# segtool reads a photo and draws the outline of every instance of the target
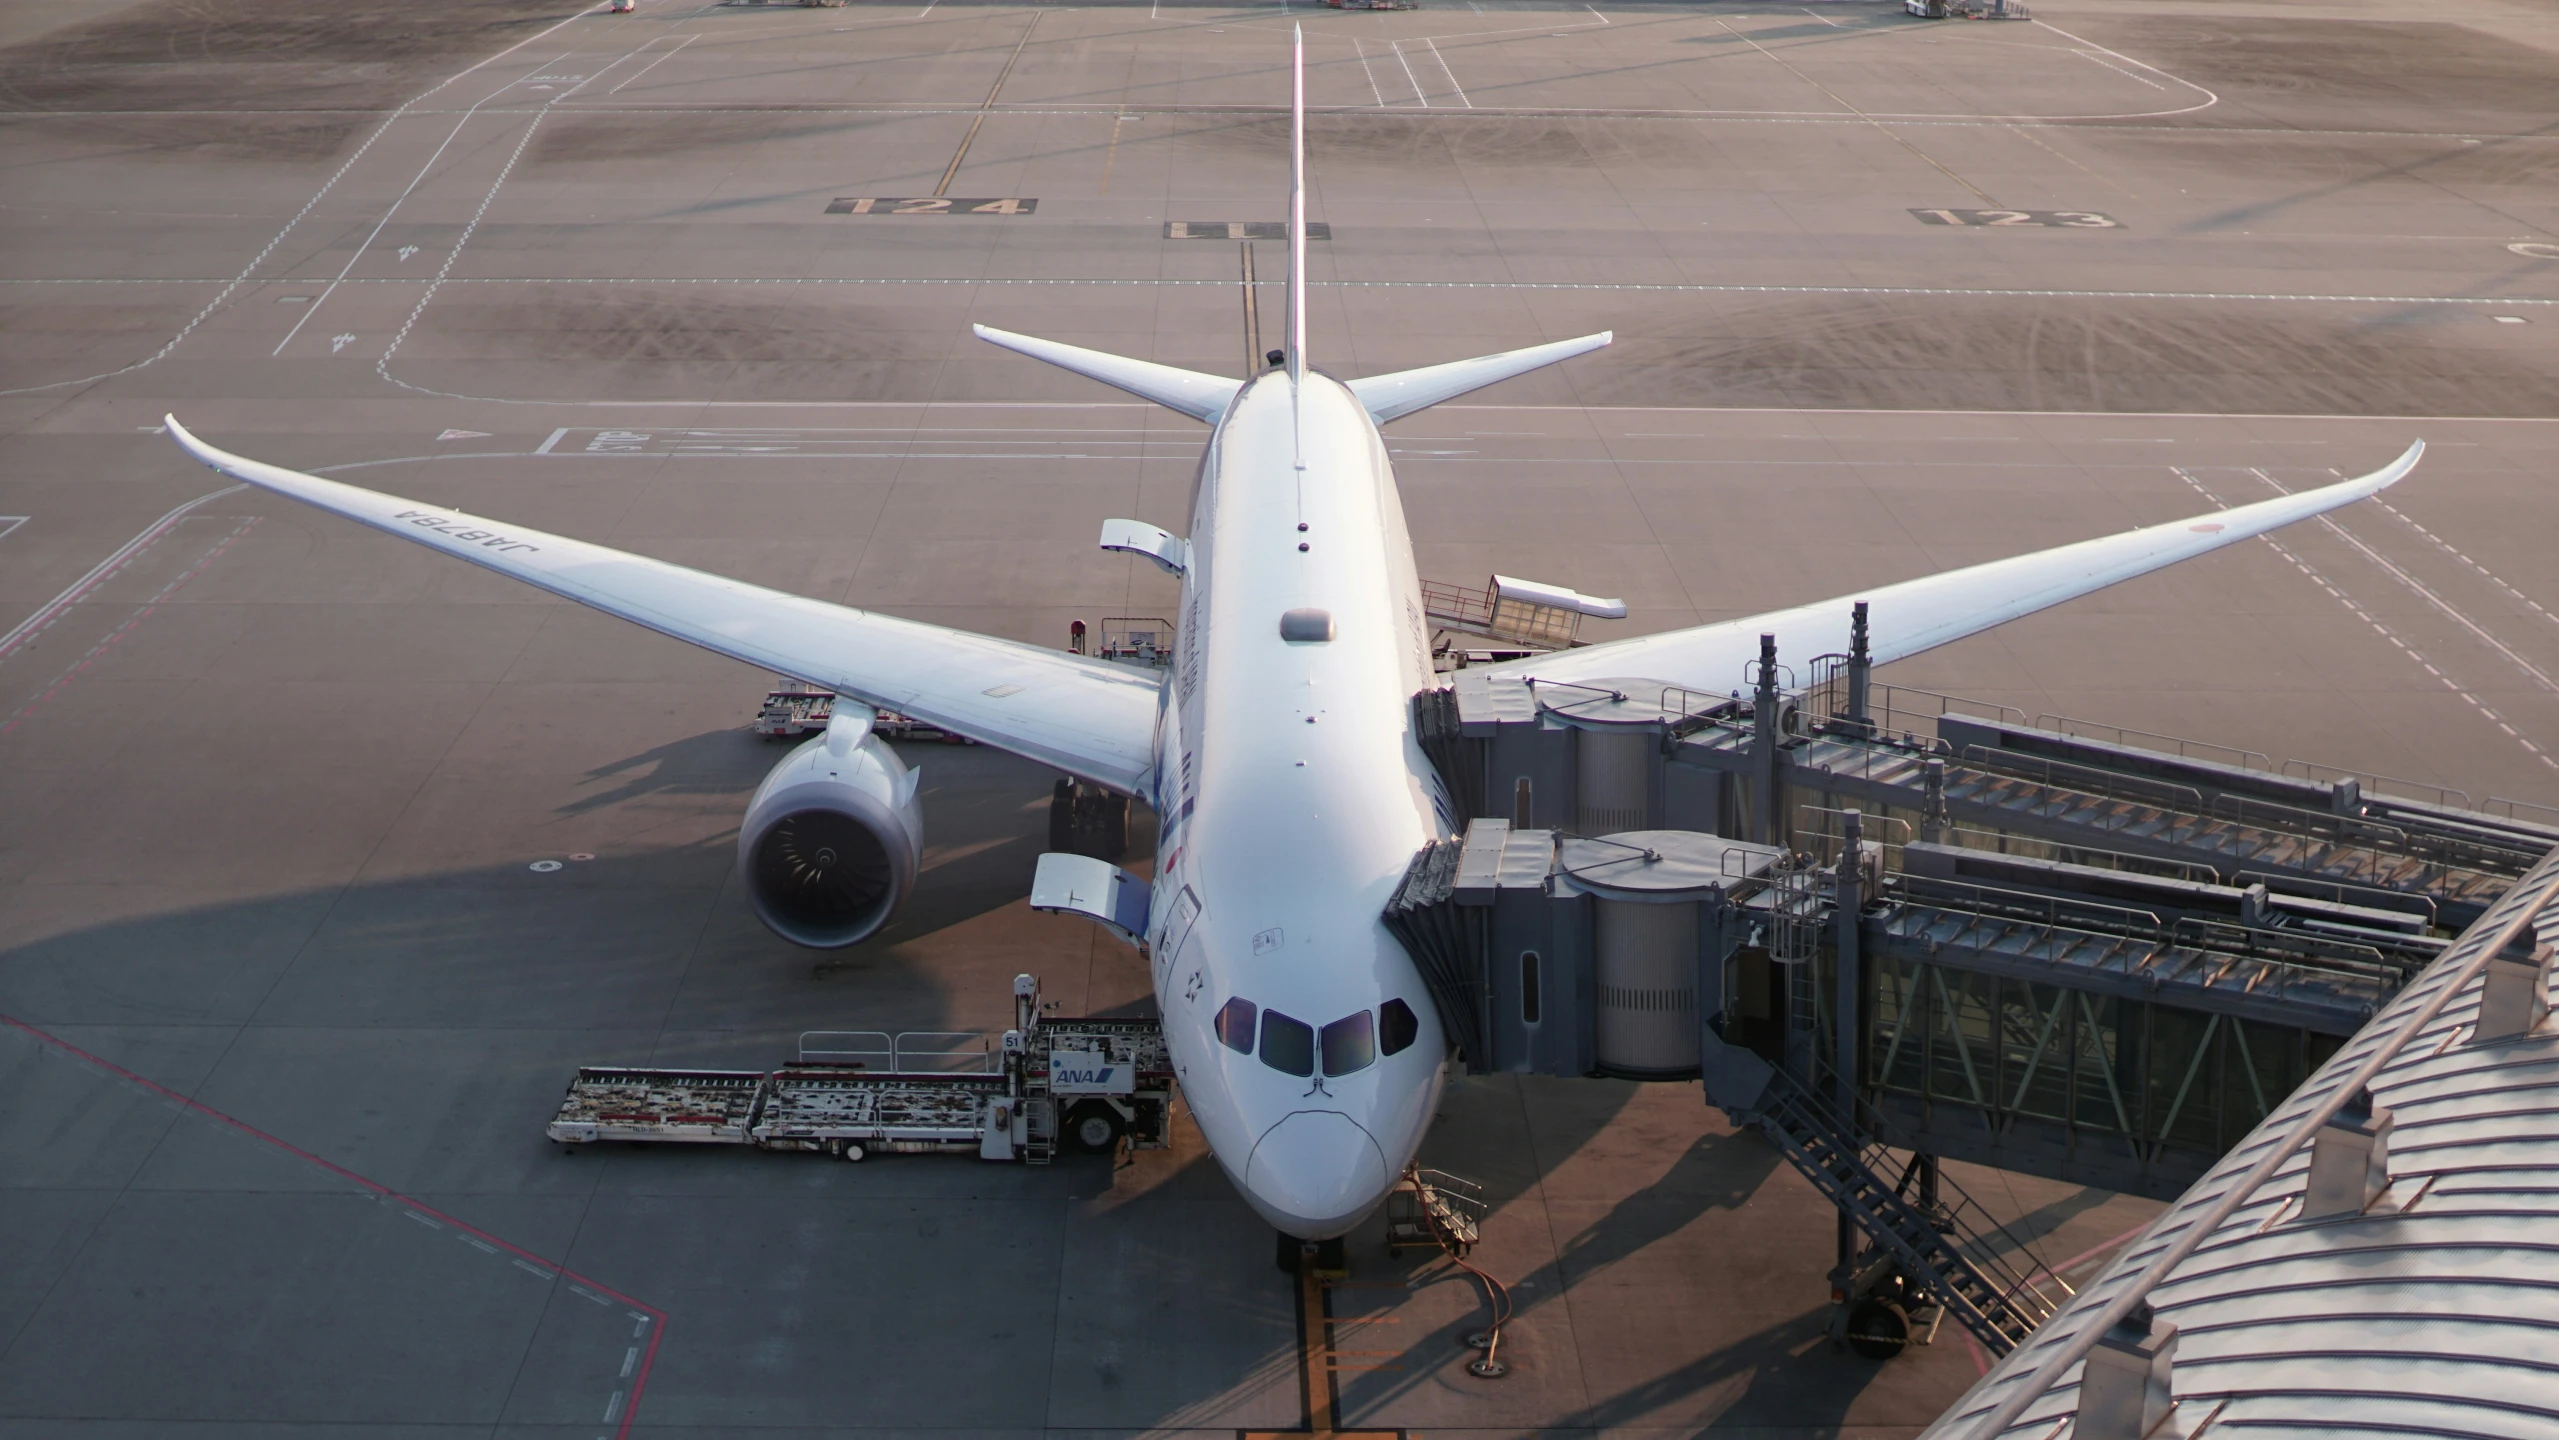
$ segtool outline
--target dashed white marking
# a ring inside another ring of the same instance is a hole
[[[2559,683],[2420,581],[2327,516],[2319,516],[2321,524],[2346,543],[2517,667],[2548,693],[2559,695]],[[2251,467],[2249,472],[2280,493],[2290,495],[2290,490],[2260,469]]]
[[[440,1230],[444,1228],[441,1223],[426,1215],[416,1210],[404,1208],[402,1212],[415,1221],[433,1230]]]
[[[610,1399],[603,1415],[604,1423],[611,1424],[619,1416],[625,1397],[625,1391],[617,1390]]]
[[[2484,718],[2515,741],[2546,767],[2559,772],[2559,761],[2513,727],[2502,716],[2439,669],[2421,653],[2334,584],[2271,535],[2257,537],[2446,688],[2466,702]],[[2227,504],[2183,468],[2171,467],[2173,472],[2217,507],[2228,508]]]
[[[654,59],[606,93],[617,94],[624,88],[636,81],[679,51],[701,37],[697,34],[686,38],[681,42]]]
[[[465,1243],[485,1253],[492,1255],[499,1253],[496,1247],[466,1233],[456,1236]]]
[[[2462,551],[2454,547],[2426,527],[2376,495],[2372,502],[2408,526],[2418,534],[2460,562],[2512,600],[2554,625],[2559,625],[2559,616],[2521,592]]]
[[[627,1380],[632,1375],[640,1354],[639,1346],[630,1346],[626,1351],[626,1356],[618,1377]]]
[[[521,1259],[517,1259],[512,1262],[514,1266],[538,1278],[548,1281],[554,1278],[552,1272]]]
[[[5,658],[50,625],[91,591],[163,536],[186,515],[206,503],[248,488],[244,485],[232,485],[178,505],[131,539],[6,634],[0,634],[0,658]]]

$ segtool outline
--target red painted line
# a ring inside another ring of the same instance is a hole
[[[1958,1333],[1964,1341],[1967,1351],[1976,1367],[1977,1375],[1987,1375],[1991,1365],[1985,1353],[1968,1329],[1959,1326]]]
[[[0,658],[6,657],[119,571],[198,506],[248,487],[236,484],[179,505],[130,540],[43,607],[0,638]]]
[[[644,1312],[653,1324],[646,1352],[633,1380],[616,1438],[625,1440],[633,1427],[649,1373],[666,1328],[666,1312],[429,1205],[335,1163],[5,1013],[0,1013],[0,1023],[62,1052],[351,1183],[380,1198],[393,1201],[485,1241],[552,1273]]]

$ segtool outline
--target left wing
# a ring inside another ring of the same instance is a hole
[[[1781,656],[1796,664],[1847,648],[1851,603],[1859,598],[1870,602],[1870,648],[1875,664],[1901,659],[2085,594],[2375,494],[2410,473],[2424,452],[2420,440],[2389,465],[2371,474],[2327,487],[1918,579],[1762,615],[1504,662],[1498,669],[1556,682],[1643,676],[1718,694],[1749,683],[1743,669],[1756,658],[1760,634],[1775,634]]]
[[[794,596],[680,566],[399,498],[247,459],[205,444],[169,416],[167,430],[187,453],[222,474],[299,500],[701,647],[904,714],[1124,792],[1143,793],[1149,781],[1161,679],[1104,661]]]

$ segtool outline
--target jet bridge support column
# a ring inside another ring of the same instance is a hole
[[[1788,806],[1783,784],[1785,759],[1780,721],[1781,694],[1778,688],[1775,635],[1761,634],[1754,695],[1752,761],[1753,838],[1760,843],[1784,847],[1789,845]]]
[[[1859,1091],[1862,1080],[1862,967],[1859,941],[1865,874],[1861,811],[1850,807],[1841,816],[1842,849],[1837,863],[1833,917],[1835,963],[1833,1068],[1835,1105],[1853,1133],[1859,1129]],[[1851,1212],[1843,1206],[1837,1214],[1836,1246],[1837,1276],[1853,1276],[1860,1249],[1860,1233]],[[1857,635],[1863,648],[1863,604],[1859,605]]]
[[[1849,657],[1846,669],[1847,688],[1844,719],[1859,735],[1872,735],[1874,730],[1870,714],[1871,658],[1868,617],[1868,602],[1861,600],[1853,604]]]

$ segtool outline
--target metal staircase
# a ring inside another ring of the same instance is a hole
[[[1754,1126],[1889,1258],[1905,1281],[1959,1323],[1995,1355],[2005,1355],[2055,1311],[2060,1298],[2047,1294],[2003,1258],[2003,1251],[2021,1252],[2024,1247],[1942,1176],[1937,1183],[1954,1192],[1954,1203],[1911,1194],[1917,1167],[1905,1167],[1899,1180],[1888,1178],[1892,1156],[1886,1145],[1860,1140],[1832,1107],[1781,1070],[1758,1063],[1766,1081],[1753,1106],[1738,1109],[1715,1097],[1738,1120]],[[1989,1232],[1975,1227],[1974,1216],[1989,1224]]]

